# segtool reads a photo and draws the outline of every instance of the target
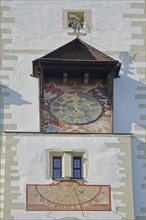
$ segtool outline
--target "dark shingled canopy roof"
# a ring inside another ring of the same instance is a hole
[[[102,52],[96,49],[90,45],[81,40],[77,38],[51,52],[44,56],[33,61],[33,72],[32,76],[38,77],[37,76],[37,70],[39,65],[44,66],[51,68],[55,68],[55,66],[59,68],[59,66],[64,66],[64,68],[69,66],[70,65],[75,66],[79,66],[83,68],[85,66],[96,66],[96,68],[100,67],[100,75],[101,75],[103,70],[105,76],[106,75],[108,74],[109,70],[115,67],[116,71],[115,72],[115,77],[117,77],[121,66],[121,63]]]

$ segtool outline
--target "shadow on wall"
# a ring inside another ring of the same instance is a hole
[[[145,199],[145,190],[146,180],[145,165],[145,158],[146,160],[145,151],[145,142],[137,138],[132,138],[132,155],[133,161],[132,159],[133,171],[133,180],[134,186],[133,184],[134,198],[134,206],[135,216],[139,216],[140,215],[140,211],[143,207],[144,210],[146,200]],[[144,216],[144,213],[143,214]]]
[[[136,53],[132,57],[128,52],[124,52],[120,54],[119,58],[122,62],[122,66],[120,74],[121,78],[117,78],[115,81],[114,102],[113,125],[113,131],[116,133],[134,133],[134,129],[132,129],[132,124],[136,124],[144,130],[145,128],[145,120],[140,120],[140,116],[145,114],[145,108],[139,108],[139,105],[145,104],[145,99],[136,98],[139,94],[144,94],[144,90],[145,84],[136,79],[136,66],[134,65]],[[145,205],[145,195],[144,191],[146,189],[141,186],[145,184],[145,169],[143,169],[145,162],[145,142],[138,138],[132,138],[132,163],[133,181],[134,203],[134,208],[135,216],[141,216],[140,211]]]
[[[23,95],[21,95],[17,92],[11,89],[4,85],[0,84],[0,108],[1,114],[0,127],[0,131],[3,131],[4,127],[4,123],[3,121],[4,117],[5,109],[9,109],[9,105],[15,105],[22,106],[20,105],[32,104],[29,102],[24,100],[22,96]]]
[[[1,91],[1,95],[4,94],[3,99],[3,101],[1,98],[1,101],[3,105],[5,104],[16,105],[20,105],[20,106],[22,105],[31,104],[31,102],[29,102],[23,99],[22,95],[15,91],[11,89],[4,85],[0,84]]]
[[[130,74],[134,75],[133,71],[134,71],[135,68],[133,67],[131,67],[131,65],[135,60],[136,53],[132,56],[127,52],[121,52],[119,57],[122,62],[122,66],[121,70],[123,74],[128,76],[128,74]]]
[[[144,126],[145,123],[140,120],[140,115],[144,115],[144,109],[140,108],[139,109],[139,104],[144,104],[145,100],[137,99],[136,100],[135,95],[140,94],[145,90],[140,89],[145,86],[144,85],[144,84],[136,79],[136,68],[133,64],[135,59],[136,54],[135,53],[132,57],[129,53],[125,52],[122,52],[119,57],[122,63],[122,67],[120,73],[120,78],[115,79],[114,88],[114,93],[113,114],[113,133],[132,133],[132,123],[137,124],[142,126],[140,127]]]

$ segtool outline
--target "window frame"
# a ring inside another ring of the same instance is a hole
[[[77,150],[73,151],[69,151],[65,150],[65,151],[58,150],[54,151],[52,150],[46,149],[46,175],[47,179],[53,179],[57,180],[68,179],[81,179],[83,180],[87,178],[88,172],[88,152],[85,150],[80,150],[82,151]],[[61,157],[61,177],[59,178],[54,178],[53,175],[53,157]],[[80,157],[81,159],[81,178],[75,178],[73,174],[73,158],[76,157]]]
[[[74,156],[72,157],[73,163],[72,169],[73,175],[73,179],[82,179],[82,157],[80,156]],[[79,168],[74,166],[76,164],[74,163],[77,158],[80,162],[80,167]],[[75,176],[75,170],[79,170],[80,172],[80,176],[78,177]]]
[[[62,157],[60,156],[53,156],[53,160],[51,161],[53,161],[52,168],[52,179],[58,179],[62,178]],[[54,165],[54,161],[55,159],[59,159],[60,161],[60,166],[59,167],[55,166]],[[60,176],[59,177],[55,177],[54,172],[55,170],[59,170],[60,172]]]

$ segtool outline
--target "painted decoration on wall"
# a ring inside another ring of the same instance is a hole
[[[111,208],[110,185],[88,185],[74,181],[70,181],[66,180],[67,181],[62,181],[58,183],[53,183],[48,185],[32,184],[28,184],[26,187],[26,210],[29,211],[84,211],[109,211],[112,209]]]
[[[41,108],[42,114],[42,132],[54,132],[85,133],[112,133],[112,116],[111,107],[108,101],[108,94],[106,85],[96,81],[96,85],[91,85],[77,84],[75,81],[72,85],[66,84],[58,84],[53,81],[49,83],[44,85],[44,102]]]

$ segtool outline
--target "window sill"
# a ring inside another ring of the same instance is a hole
[[[83,178],[52,178],[53,181],[57,181],[58,182],[63,181],[67,181],[72,180],[70,181],[84,182],[88,182]]]

